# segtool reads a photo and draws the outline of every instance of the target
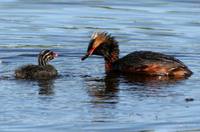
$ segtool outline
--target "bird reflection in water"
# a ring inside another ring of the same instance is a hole
[[[42,95],[50,95],[54,94],[54,90],[53,92],[54,86],[54,79],[50,79],[46,80],[37,80],[38,82],[39,90],[39,94]]]
[[[117,103],[119,95],[118,94],[120,87],[119,89],[119,84],[123,83],[123,87],[125,83],[125,85],[134,86],[126,90],[128,90],[128,91],[132,88],[131,92],[132,91],[136,90],[137,91],[141,91],[143,93],[142,91],[144,90],[144,93],[149,93],[146,91],[151,91],[153,89],[156,91],[160,91],[157,89],[160,89],[166,87],[170,85],[174,85],[187,78],[180,78],[178,79],[172,78],[165,76],[150,76],[132,75],[126,74],[112,73],[108,73],[110,74],[106,74],[106,76],[102,78],[89,77],[85,79],[88,88],[88,92],[91,97],[93,97],[92,102],[97,103]]]
[[[114,74],[110,74],[103,77],[104,78],[93,77],[89,77],[85,78],[85,82],[87,86],[88,94],[92,97],[93,97],[91,102],[94,103],[98,104],[105,103],[113,104],[117,103],[118,97],[118,82],[117,78]]]
[[[186,78],[178,78],[180,79],[174,78],[170,78],[166,76],[148,76],[124,75],[120,75],[120,84],[125,87],[123,88],[121,88],[125,94],[127,94],[132,98],[135,100],[145,100],[146,98],[153,97],[167,97],[177,95],[177,93],[174,93],[172,89],[172,92],[170,89],[176,85],[183,83],[181,82]],[[129,87],[126,87],[127,86]]]
[[[154,76],[142,75],[138,75],[122,74],[118,74],[118,78],[119,76],[122,80],[123,78],[123,82],[127,82],[127,83],[136,85],[140,86],[143,85],[141,86],[153,87],[157,88],[172,84],[178,83],[179,81],[187,79],[185,77],[181,78],[175,78],[167,76]]]

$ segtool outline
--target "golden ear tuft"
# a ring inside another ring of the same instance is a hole
[[[98,35],[99,33],[98,32],[94,32],[91,37],[91,39],[95,39]]]
[[[110,33],[109,35],[107,32],[94,32],[91,37],[91,39],[96,39],[98,37],[104,37],[105,38],[110,37]]]

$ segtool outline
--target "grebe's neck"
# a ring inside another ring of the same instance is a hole
[[[112,41],[112,43],[109,48],[105,55],[104,56],[105,64],[105,68],[106,72],[108,72],[112,71],[113,67],[112,66],[113,62],[114,62],[119,59],[119,47],[117,43],[117,41]]]
[[[42,50],[38,56],[38,65],[40,66],[44,66],[48,65],[48,62],[58,56],[57,53],[54,52],[50,50]]]
[[[38,65],[41,66],[46,66],[47,64],[47,62],[44,58],[44,56],[40,55],[38,57]]]

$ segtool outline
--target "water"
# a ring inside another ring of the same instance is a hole
[[[200,4],[199,0],[192,0],[188,1],[184,0],[133,0],[120,1],[102,0],[76,0],[72,1],[62,0],[42,0],[38,1],[32,0],[2,0],[0,6],[0,76],[0,102],[1,106],[0,111],[0,129],[2,132],[53,131],[85,131],[94,132],[107,131],[105,132],[116,131],[130,132],[137,131],[200,131],[200,119],[199,115],[200,103],[200,91],[199,87],[200,75],[199,61],[200,53],[199,37],[200,25]],[[193,76],[186,80],[165,82],[167,81],[156,82],[152,81],[142,82],[122,76],[109,76],[104,73],[104,63],[102,58],[93,56],[82,62],[80,60],[86,51],[90,36],[95,31],[106,31],[113,34],[119,42],[121,52],[120,56],[122,56],[136,50],[149,50],[156,51],[175,56],[184,62],[194,72]],[[14,70],[21,65],[32,63],[36,63],[37,59],[36,57],[39,51],[46,48],[51,49],[58,53],[60,56],[51,62],[59,72],[59,76],[56,80],[46,81],[16,80],[13,76]],[[184,101],[188,98],[193,98],[195,101]]]

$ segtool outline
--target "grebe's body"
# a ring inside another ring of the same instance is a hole
[[[123,72],[127,73],[131,72],[132,73],[139,74],[158,75],[177,76],[189,76],[193,73],[188,69],[188,67],[184,65],[181,61],[171,56],[155,52],[147,51],[137,51],[132,53],[131,53],[120,59],[113,62],[112,67],[111,69],[115,71]]]
[[[16,78],[25,79],[50,79],[56,77],[58,74],[57,70],[51,65],[47,64],[47,62],[55,58],[56,56],[57,58],[57,54],[55,52],[48,50],[45,50],[41,51],[38,57],[38,65],[35,65],[31,64],[23,66],[15,70],[15,76]]]
[[[183,77],[187,77],[191,75],[192,73],[190,70],[184,63],[172,56],[163,54],[161,53],[149,51],[136,51],[129,54],[124,57],[119,59],[119,52],[118,43],[115,39],[115,38],[110,35],[106,33],[102,32],[103,33],[94,33],[91,40],[86,54],[82,59],[83,60],[93,54],[103,56],[105,61],[105,68],[106,72],[116,72],[132,74],[138,74],[154,76],[171,76],[176,78]]]

